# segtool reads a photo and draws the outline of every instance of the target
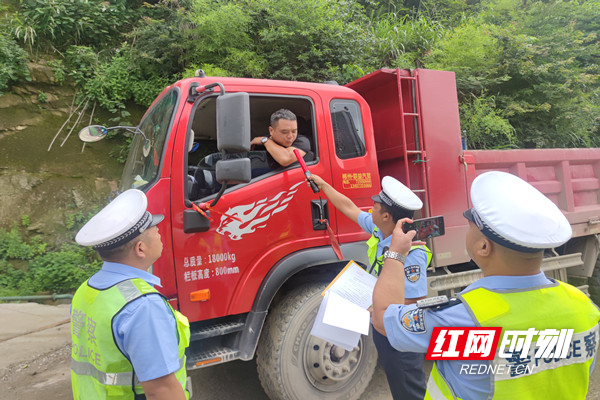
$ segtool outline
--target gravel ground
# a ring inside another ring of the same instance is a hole
[[[0,399],[23,400],[39,399],[50,400],[57,400],[72,399],[69,366],[71,347],[69,344],[39,356],[27,362],[13,364],[0,372]]]
[[[69,368],[70,352],[70,345],[66,345],[55,350],[39,356],[28,362],[24,362],[11,365],[0,372],[0,399],[21,400],[59,400],[72,399]],[[194,399],[209,400],[268,400],[259,383],[254,361],[247,362],[236,361],[208,368],[193,371],[189,374],[193,378]],[[383,372],[378,368],[371,383],[360,400],[392,400]],[[587,400],[600,400],[600,367],[593,372]]]
[[[0,399],[21,400],[41,399],[46,400],[59,400],[72,399],[69,368],[70,354],[70,345],[66,345],[51,352],[41,355],[30,361],[11,365],[0,372]],[[234,361],[212,367],[195,370],[189,373],[193,380],[194,399],[209,400],[268,400],[261,387],[257,376],[255,362]],[[382,369],[377,371],[367,390],[360,400],[392,400]]]

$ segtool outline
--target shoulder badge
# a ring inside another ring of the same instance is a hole
[[[409,282],[414,282],[418,281],[421,275],[420,270],[421,272],[421,267],[418,265],[411,265],[409,266],[405,266],[404,269],[405,274],[406,278]]]
[[[421,334],[426,332],[426,329],[424,315],[424,310],[418,308],[409,311],[404,314],[401,318],[401,324],[404,329],[409,332]]]
[[[439,296],[418,300],[416,304],[419,309],[430,309],[433,311],[438,311],[463,303],[459,299],[455,298],[449,299],[444,295]]]
[[[422,309],[426,308],[430,308],[442,305],[448,304],[449,300],[447,296],[446,295],[442,295],[442,296],[431,297],[423,299],[417,301],[417,307]]]

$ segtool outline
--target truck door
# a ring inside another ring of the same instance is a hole
[[[209,95],[196,101],[189,111],[184,111],[178,127],[176,148],[174,152],[171,206],[173,234],[173,250],[180,309],[191,321],[195,321],[248,312],[252,307],[256,293],[268,272],[276,263],[289,255],[308,247],[327,245],[329,240],[325,232],[313,228],[311,201],[317,198],[307,184],[298,163],[282,168],[271,168],[265,150],[257,147],[239,157],[250,157],[253,181],[227,188],[218,203],[210,208],[210,224],[205,231],[191,231],[186,227],[185,218],[195,213],[192,204],[211,203],[221,188],[215,177],[215,166],[222,156],[216,149],[215,96]],[[306,136],[311,143],[311,150],[305,159],[311,170],[327,179],[331,179],[327,160],[318,150],[326,147],[326,138],[316,134],[325,130],[318,96],[314,92],[296,89],[294,94],[255,93],[250,96],[251,136],[268,136],[271,113],[281,108],[289,109],[296,115],[300,135]]]
[[[358,206],[367,212],[372,206],[371,196],[379,192],[380,188],[380,180],[377,165],[375,147],[373,139],[369,108],[364,101],[357,96],[356,98],[330,98],[326,105],[328,113],[327,123],[331,126],[328,130],[330,150],[332,178],[331,182],[336,189],[350,198]],[[368,239],[369,235],[365,233],[352,221],[336,210],[329,210],[335,217],[335,224],[340,242],[364,241]],[[364,259],[359,261],[367,262],[365,246]]]

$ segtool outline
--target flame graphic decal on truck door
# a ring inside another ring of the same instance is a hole
[[[217,232],[222,235],[228,234],[232,240],[240,240],[244,234],[252,233],[257,229],[267,227],[267,222],[271,216],[286,209],[297,191],[297,187],[304,182],[299,182],[288,189],[279,193],[271,199],[266,198],[249,204],[236,206],[228,209],[221,219]],[[241,222],[227,216],[230,215],[241,219]]]

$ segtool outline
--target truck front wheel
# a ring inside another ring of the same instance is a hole
[[[257,351],[257,368],[262,387],[271,400],[341,399],[358,399],[371,380],[377,361],[377,353],[371,337],[361,336],[359,343],[352,351],[348,351],[315,337],[310,334],[322,297],[321,292],[326,287],[326,283],[312,283],[292,290],[269,314],[261,335]]]

